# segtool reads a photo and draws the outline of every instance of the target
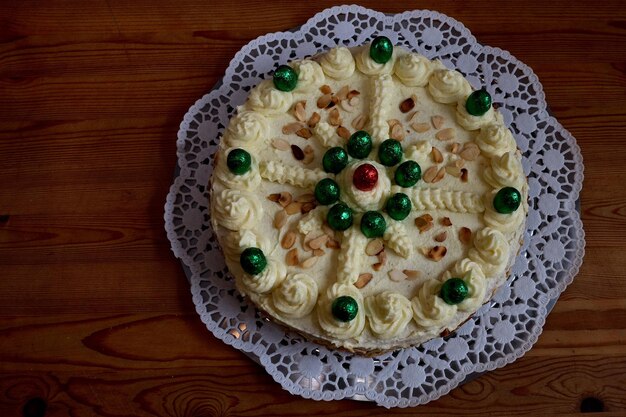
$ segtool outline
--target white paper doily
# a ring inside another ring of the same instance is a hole
[[[233,58],[220,85],[196,102],[189,110],[180,126],[177,143],[178,170],[165,205],[165,228],[174,253],[182,262],[190,279],[191,291],[198,314],[211,332],[226,343],[254,356],[266,370],[284,389],[307,398],[329,400],[347,398],[368,399],[386,407],[419,405],[433,400],[450,391],[469,375],[495,369],[513,361],[530,349],[542,331],[550,300],[556,299],[578,272],[584,252],[584,233],[576,206],[583,179],[583,162],[577,142],[548,112],[542,87],[532,70],[505,51],[481,45],[461,23],[442,14],[430,11],[413,11],[391,16],[357,6],[344,6],[323,10],[296,30],[265,35],[244,46]],[[366,43],[377,35],[385,35],[394,42],[459,70],[476,87],[485,86],[511,129],[524,156],[523,165],[529,180],[530,207],[524,244],[508,281],[488,304],[454,334],[445,339],[437,338],[417,348],[404,349],[375,358],[364,358],[322,347],[261,318],[255,308],[246,305],[235,290],[209,222],[207,183],[212,171],[211,158],[216,149],[218,139],[237,105],[242,105],[250,89],[282,63],[316,54],[337,45],[354,46]]]

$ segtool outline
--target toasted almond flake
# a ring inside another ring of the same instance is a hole
[[[447,232],[445,231],[442,232],[434,236],[434,240],[437,242],[443,242],[446,240],[447,236]]]
[[[285,151],[289,150],[291,148],[290,147],[289,143],[285,140],[281,138],[273,138],[271,142],[273,147],[278,150]]]
[[[285,261],[288,266],[294,266],[299,264],[298,248],[294,248],[290,250],[289,250],[286,255],[286,261]]]
[[[400,103],[399,108],[402,113],[407,113],[412,110],[415,106],[415,102],[414,98],[411,97],[404,100]]]
[[[370,256],[372,256],[376,255],[381,252],[384,248],[382,239],[377,238],[370,241],[367,245],[365,249],[366,254]]]
[[[350,137],[351,136],[349,130],[346,128],[342,126],[339,126],[336,131],[339,136],[346,140],[348,140]]]
[[[390,137],[399,141],[402,141],[405,137],[405,132],[403,126],[400,124],[395,124],[390,130]]]
[[[467,161],[473,161],[479,156],[480,152],[478,148],[475,148],[471,147],[469,148],[465,148],[460,152],[459,156],[463,159]]]
[[[313,251],[313,255],[319,257],[323,256],[325,253],[326,252],[322,249],[314,249]]]
[[[325,94],[321,96],[320,96],[317,101],[317,107],[321,109],[326,108],[332,101],[332,96],[329,94]]]
[[[348,85],[344,85],[344,86],[340,88],[338,92],[337,91],[336,96],[340,101],[343,100],[347,99],[348,94],[350,90]]]
[[[306,110],[305,112],[306,105],[306,101],[302,100],[302,101],[297,101],[294,107],[294,115],[297,120],[302,122],[306,121]]]
[[[314,128],[320,120],[321,118],[320,114],[317,112],[313,112],[307,123],[307,124],[310,128]]]
[[[329,113],[328,119],[330,124],[333,126],[338,126],[340,125],[342,120],[341,119],[339,111],[337,108],[333,108]]]
[[[466,227],[461,227],[459,230],[459,239],[461,243],[466,244],[466,245],[470,243],[472,238],[472,230]]]
[[[280,210],[275,215],[273,224],[276,229],[280,229],[286,224],[287,218],[287,214],[284,210]]]
[[[420,233],[420,234],[425,232],[429,230],[433,227],[433,219],[431,215],[429,214],[425,214],[421,216],[420,216],[415,219],[415,224],[418,229],[419,229]]]
[[[315,265],[319,257],[313,256],[309,258],[302,262],[301,261],[300,267],[304,269],[306,269],[310,268]]]
[[[279,202],[280,197],[280,193],[274,193],[267,196],[267,199],[273,202]]]
[[[429,249],[424,247],[421,247],[417,249],[424,255],[427,256],[429,252]]]
[[[438,169],[437,166],[431,166],[424,172],[423,177],[423,181],[427,183],[432,183],[437,174]]]
[[[339,101],[335,95],[331,96],[331,101],[326,107],[326,109],[329,109],[334,107]]]
[[[453,166],[447,166],[446,168],[446,172],[451,175],[458,178],[461,174],[461,171],[459,167]]]
[[[282,240],[281,241],[281,247],[284,249],[290,249],[295,244],[296,238],[296,233],[292,231],[289,231],[284,235]]]
[[[372,263],[372,267],[374,271],[380,271],[382,269],[383,265],[382,263],[378,262],[373,264]]]
[[[282,133],[286,135],[292,134],[295,133],[304,127],[304,124],[300,122],[292,122],[282,127]]]
[[[302,194],[295,198],[294,201],[302,203],[314,202],[315,200],[314,194],[312,193],[304,193],[306,194]]]
[[[303,138],[308,139],[312,136],[312,133],[309,128],[305,127],[296,132],[296,135]]]
[[[312,210],[317,206],[315,202],[304,202],[306,203],[302,203],[301,209],[301,213],[303,214],[306,214]]]
[[[412,270],[406,269],[402,271],[407,277],[406,279],[409,280],[413,280],[417,279],[421,277],[421,272],[416,270]]]
[[[466,168],[462,168],[461,171],[461,181],[463,182],[467,182],[468,180],[468,170]]]
[[[428,258],[436,262],[440,261],[446,254],[447,250],[445,246],[434,246],[433,248],[428,251]]]
[[[433,125],[435,129],[440,130],[443,125],[445,120],[443,116],[437,115],[435,115],[431,117],[432,126]]]
[[[354,285],[356,288],[360,289],[364,287],[372,280],[373,276],[371,273],[361,273],[358,278]]]
[[[292,215],[300,212],[301,210],[302,203],[295,202],[291,202],[290,204],[285,207],[285,211],[288,215]]]
[[[357,116],[352,120],[351,126],[355,129],[358,130],[362,130],[365,126],[368,120],[368,116],[362,114]]]
[[[385,250],[383,249],[382,251],[377,254],[378,261],[383,265],[387,264],[386,263],[387,257]]]
[[[452,223],[449,217],[444,217],[440,219],[441,224],[444,226],[452,226]]]
[[[433,180],[432,179],[432,183],[436,183],[442,180],[445,176],[446,172],[445,167],[441,167],[437,173],[437,174]]]
[[[308,240],[308,245],[313,249],[320,249],[328,240],[328,236],[324,234],[309,241]]]
[[[439,163],[443,162],[443,157],[441,153],[438,148],[432,146],[431,155],[434,163]]]
[[[411,123],[416,121],[416,118],[419,113],[419,111],[415,110],[408,113],[406,118],[407,122]]]
[[[463,147],[465,149],[472,148],[479,149],[478,145],[474,142],[466,142]]]
[[[447,128],[441,130],[437,132],[435,136],[438,140],[445,141],[453,139],[456,137],[456,132],[454,128]]]
[[[466,162],[462,159],[457,159],[454,163],[455,166],[459,168],[459,169],[464,167],[465,163]]]
[[[304,154],[303,150],[297,145],[293,144],[291,146],[292,153],[295,159],[300,161],[304,159]]]
[[[407,276],[404,272],[400,270],[393,269],[388,272],[388,274],[390,279],[395,282],[399,282],[404,281],[407,277]]]
[[[389,119],[388,121],[387,119],[387,123],[390,128],[392,128],[396,125],[397,125],[402,123],[397,119]]]
[[[320,91],[324,94],[329,94],[333,91],[332,90],[330,86],[325,84],[320,87]]]
[[[357,90],[352,90],[348,93],[347,98],[350,99],[359,95],[360,95],[360,92]]]
[[[451,144],[450,148],[450,152],[456,154],[459,152],[460,148],[460,144],[456,142],[452,144]]]
[[[279,198],[277,202],[283,207],[285,207],[289,205],[292,201],[292,197],[291,193],[287,192],[282,192],[279,194]]]
[[[427,123],[411,123],[410,126],[412,129],[418,133],[423,133],[427,131],[431,128],[429,124]]]
[[[303,163],[305,164],[309,164],[313,161],[315,156],[313,147],[311,145],[307,145],[304,149],[304,154]]]
[[[339,249],[340,247],[340,245],[338,241],[334,239],[329,239],[326,243],[326,247],[328,248],[335,249]]]

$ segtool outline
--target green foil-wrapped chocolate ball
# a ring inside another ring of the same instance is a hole
[[[416,162],[412,160],[408,160],[399,165],[396,170],[394,177],[396,184],[402,187],[412,187],[420,180],[421,176],[421,169],[420,165]]]
[[[323,157],[322,164],[325,172],[336,174],[338,173],[346,167],[348,163],[348,154],[343,148],[339,147],[333,147],[326,151]]]
[[[513,213],[515,211],[519,208],[522,199],[521,194],[516,188],[510,187],[506,187],[499,190],[496,194],[493,200],[493,204],[494,208],[498,213],[507,214]]]
[[[380,64],[384,64],[388,62],[391,58],[393,53],[393,44],[387,37],[383,36],[379,36],[374,39],[371,44],[370,49],[370,57],[376,62]]]
[[[358,131],[353,133],[349,139],[347,146],[348,154],[354,158],[361,159],[366,158],[370,153],[372,149],[372,141],[371,137],[367,132],[363,131]]]
[[[467,298],[469,290],[466,283],[462,279],[458,278],[450,278],[444,282],[440,290],[440,296],[446,304],[453,305],[458,304]]]
[[[366,237],[371,238],[382,237],[386,229],[386,223],[385,219],[382,214],[376,211],[367,211],[362,215],[361,221],[360,228],[362,232]]]
[[[350,207],[343,203],[338,203],[333,206],[329,209],[327,216],[327,221],[330,227],[334,230],[339,231],[343,231],[347,229],[352,226],[353,222],[353,215],[352,211]]]
[[[287,65],[281,65],[275,70],[273,77],[273,81],[274,85],[277,89],[281,91],[288,92],[294,90],[297,84],[298,76],[294,69]]]
[[[348,296],[340,296],[333,301],[331,309],[333,316],[339,321],[344,322],[348,322],[352,320],[357,316],[358,312],[358,304],[356,300],[352,297]]]
[[[243,149],[237,148],[232,150],[228,153],[227,160],[227,166],[232,173],[236,175],[242,175],[249,171],[251,166],[251,155]]]
[[[385,208],[388,214],[391,218],[395,220],[400,221],[404,219],[410,214],[412,206],[409,198],[406,194],[402,193],[397,193],[388,198]]]
[[[340,193],[340,189],[338,184],[332,179],[328,178],[324,178],[317,183],[315,187],[314,194],[316,199],[319,203],[323,205],[327,205],[332,204],[338,201]]]
[[[481,116],[487,112],[491,107],[492,103],[492,99],[489,93],[484,89],[474,91],[470,94],[466,102],[466,109],[469,114],[475,116]]]
[[[240,256],[240,263],[242,267],[245,272],[251,275],[255,275],[260,273],[266,268],[267,264],[267,260],[262,250],[258,248],[254,247],[249,247],[242,252]]]
[[[401,161],[403,155],[403,151],[400,142],[394,139],[387,139],[380,144],[378,151],[378,156],[380,161],[382,165],[389,166],[393,166],[397,164]]]

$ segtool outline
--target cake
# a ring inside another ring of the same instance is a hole
[[[278,66],[271,79],[264,80],[251,90],[245,104],[237,108],[220,141],[210,182],[211,222],[239,292],[270,319],[324,345],[369,355],[416,345],[454,331],[488,301],[507,278],[521,244],[526,219],[528,187],[516,143],[485,89],[473,89],[462,73],[391,43],[386,37],[377,37],[368,45],[355,48],[336,47],[318,56]]]

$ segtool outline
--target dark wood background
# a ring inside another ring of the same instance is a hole
[[[214,1],[182,2],[165,0],[0,1],[0,416],[40,415],[46,405],[48,416],[214,416],[323,415],[362,416],[378,413],[402,415],[541,415],[604,411],[604,415],[626,415],[626,1],[449,2],[445,1],[397,2],[386,6],[364,1],[365,6],[392,13],[419,8],[438,10],[462,21],[482,43],[508,50],[533,68],[543,83],[552,112],[578,140],[586,163],[582,210],[587,239],[587,254],[579,276],[561,297],[534,349],[513,364],[482,376],[423,407],[385,411],[371,404],[351,401],[317,402],[289,395],[245,355],[213,338],[196,316],[183,271],[171,253],[163,228],[163,206],[175,163],[175,135],[185,111],[219,79],[233,55],[250,40],[268,32],[284,30],[300,25],[331,2]]]

